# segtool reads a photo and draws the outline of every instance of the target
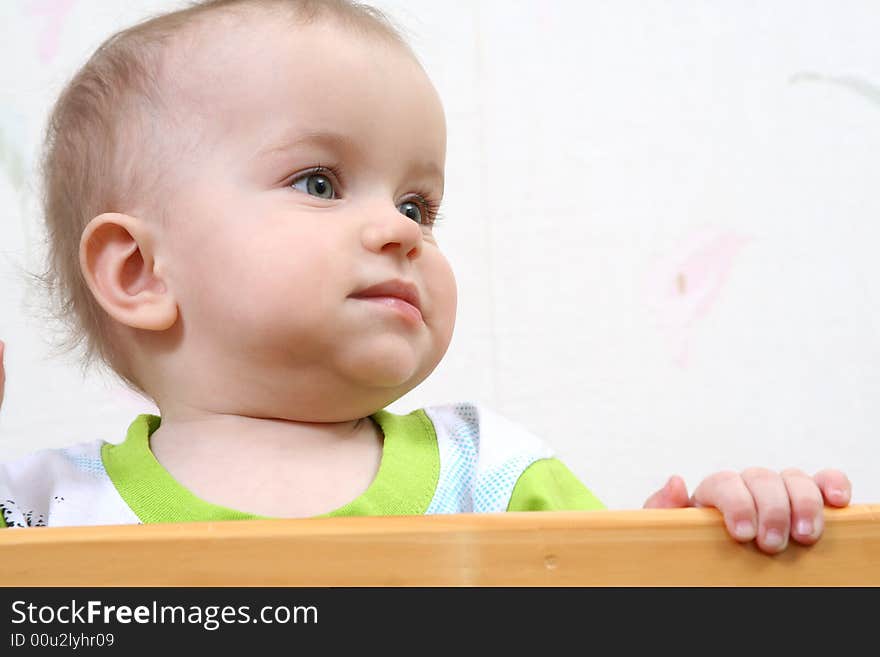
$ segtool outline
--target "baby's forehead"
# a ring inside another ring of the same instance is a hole
[[[217,123],[219,108],[235,104],[242,106],[258,103],[285,84],[290,75],[306,68],[316,70],[319,83],[321,67],[327,60],[338,56],[341,50],[382,48],[396,51],[404,56],[398,60],[422,70],[415,56],[403,42],[395,39],[377,28],[373,31],[355,27],[328,12],[305,21],[287,12],[257,10],[245,13],[206,15],[185,28],[166,46],[161,78],[167,107],[184,118],[206,125]]]
[[[171,94],[177,102],[200,99],[208,102],[212,92],[229,91],[230,73],[236,72],[239,66],[258,68],[261,53],[272,47],[265,37],[267,33],[280,31],[277,22],[256,14],[235,20],[221,12],[198,17],[167,41],[163,52],[161,77],[166,93]],[[296,27],[291,18],[287,19],[291,24],[291,28]]]
[[[225,142],[245,124],[251,132],[285,119],[299,119],[310,129],[325,119],[332,123],[335,114],[341,122],[351,119],[351,97],[343,98],[366,75],[372,75],[376,81],[369,93],[380,94],[393,78],[415,81],[410,87],[412,95],[420,92],[425,99],[420,109],[434,114],[440,99],[413,53],[404,45],[382,34],[357,30],[330,16],[307,22],[298,21],[295,17],[258,13],[243,19],[220,15],[201,21],[169,46],[164,68],[166,104],[178,119],[176,123],[196,135],[209,136]],[[376,75],[379,60],[384,70]]]
[[[235,93],[235,83],[275,66],[274,74],[280,78],[294,67],[320,68],[325,56],[339,52],[341,44],[361,43],[372,48],[393,49],[405,54],[419,67],[416,58],[403,41],[378,28],[367,30],[351,24],[329,12],[303,19],[288,11],[249,8],[247,12],[226,13],[220,12],[200,16],[167,42],[164,58],[163,75],[170,90],[178,96],[178,100],[199,99],[207,103],[220,94]]]
[[[228,111],[236,106],[246,106],[260,99],[253,97],[254,78],[265,75],[268,67],[277,67],[277,55],[283,45],[288,47],[315,26],[300,23],[293,17],[273,13],[266,16],[264,11],[232,15],[217,12],[198,17],[164,42],[157,79],[161,94],[161,106],[156,109],[169,120],[166,128],[176,129],[181,143],[203,143],[208,132],[220,129],[219,137],[224,136]],[[284,71],[278,70],[274,75],[282,75]]]

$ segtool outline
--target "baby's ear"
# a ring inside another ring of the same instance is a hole
[[[82,234],[79,253],[81,270],[90,289],[97,301],[108,314],[121,323],[134,328],[157,331],[168,329],[176,323],[178,311],[176,302],[154,260],[154,246],[150,227],[142,220],[125,214],[104,213],[91,220]]]

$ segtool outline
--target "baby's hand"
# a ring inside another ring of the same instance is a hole
[[[800,470],[788,469],[778,473],[762,468],[749,468],[740,474],[728,471],[718,472],[704,479],[696,489],[693,496],[689,498],[684,481],[678,476],[671,477],[664,487],[649,498],[643,508],[715,507],[722,513],[728,531],[733,538],[741,542],[748,542],[755,538],[759,548],[766,553],[776,553],[785,549],[790,535],[796,542],[806,545],[816,543],[823,530],[823,504],[842,508],[850,502],[851,485],[845,474],[833,469],[823,470],[811,478]]]

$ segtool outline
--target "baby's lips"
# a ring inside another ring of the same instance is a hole
[[[401,299],[421,311],[421,306],[418,289],[413,283],[398,279],[393,279],[367,287],[351,295],[355,298],[388,297],[393,297]]]

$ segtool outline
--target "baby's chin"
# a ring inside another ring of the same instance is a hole
[[[374,389],[390,391],[401,396],[423,381],[437,366],[446,350],[426,340],[413,341],[400,339],[400,336],[389,336],[389,340],[373,342],[374,349],[362,349],[340,350],[332,360],[332,368],[340,378],[364,389]]]
[[[381,372],[381,376],[368,379],[362,375],[347,391],[340,391],[338,395],[334,395],[335,401],[322,406],[321,419],[316,421],[340,421],[369,416],[393,403],[418,386],[435,369],[436,363],[428,367],[423,367],[411,372],[403,370]]]

